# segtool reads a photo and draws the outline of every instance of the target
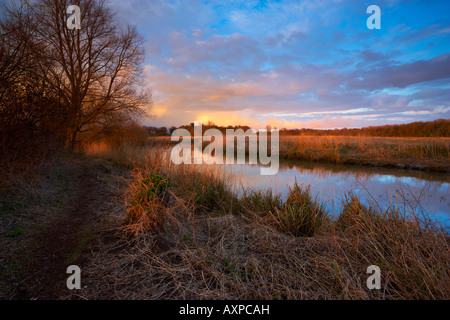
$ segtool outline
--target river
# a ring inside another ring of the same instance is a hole
[[[323,163],[314,163],[302,161],[281,161],[278,173],[273,176],[261,176],[259,165],[240,164],[224,165],[225,172],[232,174],[237,193],[242,194],[242,189],[265,190],[270,189],[285,196],[294,183],[305,186],[310,185],[312,196],[317,196],[320,201],[325,202],[329,213],[334,216],[340,213],[342,208],[342,200],[348,192],[352,192],[364,203],[374,203],[383,208],[394,206],[418,213],[422,210],[428,212],[448,230],[450,226],[450,175],[445,173],[436,173],[358,166],[339,165]]]

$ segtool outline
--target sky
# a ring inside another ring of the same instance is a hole
[[[248,125],[254,128],[263,128],[267,125],[279,128],[349,128],[450,118],[450,0],[410,1],[382,0],[360,1],[335,0],[277,1],[232,0],[214,1],[184,0],[166,1],[124,0],[109,0],[120,22],[135,25],[145,38],[144,84],[153,91],[153,118],[144,120],[144,124],[152,126],[178,126],[196,121],[211,121],[218,125]],[[371,4],[381,8],[381,29],[369,29],[365,23],[372,14],[365,12]]]

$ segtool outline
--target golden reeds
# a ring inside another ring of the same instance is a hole
[[[131,184],[129,199],[135,199],[142,181],[157,174],[170,183],[156,197],[138,204],[128,202],[129,211],[141,207],[137,213],[153,219],[156,212],[163,218],[148,229],[145,223],[134,229],[133,223],[125,226],[134,230],[135,237],[103,248],[90,269],[83,271],[91,285],[82,294],[89,298],[151,299],[446,299],[450,298],[449,238],[445,231],[425,216],[392,208],[384,210],[365,206],[354,195],[348,195],[341,216],[336,220],[324,215],[320,203],[312,199],[308,190],[295,187],[285,202],[276,195],[262,192],[246,192],[242,198],[235,197],[230,184],[213,170],[198,166],[175,166],[165,159],[160,151],[147,150],[149,154],[144,162],[135,162],[137,174]],[[381,267],[381,290],[369,290],[366,285],[366,268],[372,264]],[[129,159],[141,158],[140,150],[136,155],[128,154]]]

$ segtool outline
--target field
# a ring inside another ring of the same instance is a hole
[[[279,152],[280,158],[294,160],[319,161],[341,164],[352,164],[379,167],[388,167],[443,172],[450,172],[450,138],[423,138],[413,137],[409,138],[348,136],[280,136]],[[176,142],[170,142],[170,137],[150,137],[148,142],[152,145],[165,145]]]
[[[304,136],[296,137],[288,136],[286,137],[280,137],[280,156],[289,159],[297,159],[313,161],[326,161],[335,163],[404,168],[437,171],[450,171],[450,138],[396,138],[376,137],[326,136]]]

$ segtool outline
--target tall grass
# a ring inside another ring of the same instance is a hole
[[[133,172],[133,179],[129,186],[128,195],[128,209],[126,213],[126,226],[125,230],[130,231],[135,234],[137,234],[146,230],[154,230],[160,226],[164,219],[165,215],[165,210],[164,199],[166,195],[166,191],[169,186],[168,178],[159,175],[155,173],[144,173],[140,170],[135,169]]]
[[[296,184],[290,189],[286,200],[284,202],[280,194],[275,194],[270,190],[265,192],[259,191],[245,192],[243,197],[240,200],[244,213],[255,212],[267,218],[267,221],[273,225],[279,230],[297,236],[312,236],[319,231],[323,224],[328,221],[325,209],[325,204],[321,203],[316,199],[312,199],[309,186],[305,189]]]
[[[220,299],[437,299],[450,299],[449,236],[440,226],[430,223],[426,216],[420,216],[402,209],[394,208],[382,209],[375,205],[368,206],[351,194],[346,195],[342,212],[336,220],[325,212],[323,204],[313,198],[309,189],[294,184],[285,200],[277,193],[246,190],[243,196],[237,197],[229,180],[215,167],[175,165],[158,149],[150,150],[142,162],[135,161],[135,176],[131,181],[128,197],[128,229],[135,233],[137,241],[127,257],[142,266],[128,274],[124,269],[120,269],[122,293],[118,293],[120,298],[138,298],[195,299],[199,298]],[[369,290],[366,286],[366,268],[371,265],[378,265],[382,271],[382,290]],[[142,150],[129,155],[129,159],[141,159]],[[107,267],[113,272],[117,262],[111,262]],[[143,284],[141,288],[136,288],[137,281]]]
[[[408,168],[412,169],[436,171],[450,171],[450,138],[406,138],[384,137],[352,136],[280,136],[280,144],[279,154],[281,158],[294,160],[321,161],[343,164],[355,164],[372,166]],[[171,143],[169,137],[153,137],[148,140],[155,146]],[[224,136],[224,155],[227,141]],[[248,143],[245,150],[248,154]],[[204,143],[204,147],[209,143]]]
[[[341,263],[346,265],[364,262],[378,265],[384,272],[384,277],[388,279],[384,289],[385,293],[404,299],[436,299],[449,298],[450,288],[448,281],[449,273],[449,237],[440,226],[428,223],[429,217],[416,215],[412,212],[406,212],[392,207],[384,210],[367,207],[359,201],[357,197],[351,194],[346,197],[343,211],[335,223],[334,231],[339,238],[340,251],[352,260],[341,259]]]
[[[285,203],[281,209],[272,214],[274,219],[282,231],[291,233],[296,236],[312,236],[316,234],[327,220],[327,214],[325,211],[325,204],[319,203],[316,199],[312,199],[309,185],[305,190],[296,184],[290,189],[289,194]]]
[[[441,171],[448,171],[450,159],[450,139],[446,138],[393,138],[371,137],[329,136],[282,136],[280,139],[280,157],[290,159],[296,159],[312,161],[326,161],[335,163],[372,165],[379,166],[398,166],[407,168],[422,169]]]

